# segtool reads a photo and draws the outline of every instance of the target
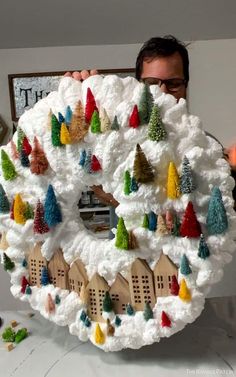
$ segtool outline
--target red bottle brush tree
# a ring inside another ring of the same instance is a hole
[[[44,219],[44,208],[42,203],[38,200],[35,212],[34,219],[33,229],[34,233],[43,234],[49,232],[50,230],[47,224]]]
[[[86,123],[90,123],[92,116],[95,110],[98,112],[98,109],[96,105],[95,99],[92,92],[90,88],[88,88],[87,91],[86,103],[85,110],[85,117]]]
[[[95,155],[92,155],[91,164],[91,168],[92,172],[97,172],[101,170],[101,168],[102,170],[101,165],[99,161]]]
[[[137,105],[135,105],[133,109],[132,113],[129,119],[129,127],[133,128],[137,128],[140,124],[140,121],[138,109]]]
[[[22,277],[21,286],[21,293],[22,293],[24,294],[28,285],[29,285],[29,283],[25,276]]]
[[[165,312],[166,311],[162,311],[161,320],[161,326],[164,327],[171,327],[171,321],[168,316]]]
[[[30,155],[30,154],[32,150],[32,148],[26,136],[25,136],[23,140],[22,147],[22,149],[27,156]]]
[[[171,279],[171,288],[170,290],[172,295],[178,296],[179,292],[179,286],[178,281],[175,275],[173,275]]]
[[[201,228],[196,216],[193,206],[192,202],[190,201],[187,206],[184,215],[182,223],[180,229],[180,235],[183,237],[196,238],[200,237],[201,233],[202,233]]]

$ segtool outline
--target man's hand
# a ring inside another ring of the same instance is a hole
[[[89,71],[87,70],[83,70],[79,72],[80,71],[75,71],[71,73],[72,72],[66,72],[64,75],[64,77],[73,77],[75,80],[82,81],[86,79],[91,76],[99,74],[97,73],[99,72],[95,69],[93,69]]]
[[[93,186],[91,186],[91,188],[94,192],[97,198],[103,203],[108,206],[111,206],[116,208],[119,204],[120,203],[116,201],[112,195],[112,194],[104,192],[102,187],[100,184],[99,186],[95,185]]]

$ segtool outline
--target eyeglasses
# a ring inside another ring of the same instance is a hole
[[[157,85],[160,87],[164,84],[169,92],[176,92],[184,85],[186,85],[187,81],[184,79],[179,78],[175,78],[163,80],[158,78],[149,77],[147,78],[141,79],[142,82],[147,84],[150,85]]]

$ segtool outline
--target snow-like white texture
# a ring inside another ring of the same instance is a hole
[[[70,332],[83,341],[91,340],[96,345],[94,334],[96,323],[92,322],[87,328],[79,317],[84,306],[76,293],[62,290],[51,285],[39,288],[33,286],[31,295],[21,294],[21,280],[24,275],[27,279],[27,269],[22,266],[22,262],[30,247],[36,242],[43,241],[42,252],[48,261],[59,246],[62,250],[66,261],[69,265],[79,256],[85,265],[89,280],[97,271],[111,285],[114,281],[118,272],[127,278],[132,262],[137,258],[146,259],[152,270],[160,256],[162,250],[178,267],[183,253],[187,256],[193,273],[185,277],[186,282],[191,291],[192,300],[186,303],[178,297],[172,296],[158,298],[153,310],[154,318],[146,322],[141,311],[132,316],[121,315],[121,326],[115,326],[113,315],[109,317],[115,328],[114,336],[106,337],[105,343],[98,346],[107,351],[113,351],[125,348],[139,348],[144,345],[159,341],[161,337],[167,337],[182,329],[186,324],[194,321],[200,314],[204,306],[204,296],[211,285],[222,278],[224,264],[229,263],[235,249],[236,223],[231,192],[234,185],[227,162],[223,159],[221,146],[213,139],[205,135],[199,119],[195,116],[187,114],[186,100],[182,99],[177,103],[174,96],[163,94],[157,86],[151,86],[154,102],[160,107],[162,119],[168,135],[167,141],[153,142],[147,138],[148,126],[144,125],[134,129],[128,127],[128,121],[134,105],[139,103],[144,85],[130,77],[123,79],[113,75],[102,77],[98,75],[89,78],[82,83],[68,77],[62,79],[57,92],[51,93],[20,118],[19,125],[25,133],[31,144],[36,135],[46,154],[50,167],[44,175],[36,176],[27,168],[22,167],[19,160],[13,161],[18,175],[14,181],[6,181],[0,176],[0,180],[10,200],[18,193],[34,207],[39,199],[44,202],[48,185],[52,184],[62,210],[63,222],[43,236],[33,234],[33,220],[28,220],[24,226],[15,223],[7,214],[0,214],[0,231],[5,232],[9,246],[5,253],[16,262],[16,267],[11,273],[11,291],[14,296],[28,302],[45,317],[60,325],[68,325]],[[126,251],[117,249],[114,240],[100,240],[87,231],[79,215],[77,204],[85,185],[103,184],[104,191],[111,192],[120,205],[116,209],[117,216],[122,216],[128,229],[133,230],[139,245],[139,249]],[[112,122],[116,114],[120,127],[120,131],[110,131],[99,134],[88,133],[83,142],[58,148],[52,146],[48,115],[51,109],[56,116],[60,111],[64,116],[67,105],[73,110],[80,99],[85,107],[87,88],[91,88],[99,109],[104,107]],[[170,236],[160,236],[142,227],[143,214],[151,212],[163,213],[168,209],[176,210],[181,217],[190,199],[192,201],[210,250],[210,257],[204,260],[197,256],[199,240]],[[166,199],[166,182],[169,162],[174,161],[180,175],[184,155],[188,158],[197,182],[197,188],[192,194],[185,194],[176,200]],[[138,142],[155,171],[156,180],[154,184],[140,185],[139,190],[127,196],[123,190],[123,177],[126,170],[132,171],[136,146]],[[206,216],[211,190],[215,185],[220,188],[227,213],[230,228],[224,235],[208,236],[206,230]],[[87,174],[79,164],[80,151],[91,149],[101,163],[102,171],[95,174]],[[53,313],[48,314],[44,306],[49,292],[54,300],[57,294],[61,300]],[[167,312],[173,325],[169,328],[160,326],[162,311]],[[9,144],[2,148],[11,156],[11,148]],[[106,332],[106,324],[100,323],[101,328]],[[179,282],[183,276],[179,273]],[[14,135],[15,143],[18,136]]]

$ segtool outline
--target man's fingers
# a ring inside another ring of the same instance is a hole
[[[81,73],[82,80],[83,80],[87,79],[90,75],[90,73],[86,70],[82,70]]]
[[[80,72],[76,71],[75,70],[72,74],[72,77],[76,80],[81,81],[82,77]]]
[[[76,80],[80,81],[85,80],[89,77],[98,74],[98,71],[95,69],[93,69],[89,71],[87,70],[82,70],[81,72],[77,71],[71,72],[73,73],[69,72],[69,71],[64,74],[64,77],[72,77]]]

